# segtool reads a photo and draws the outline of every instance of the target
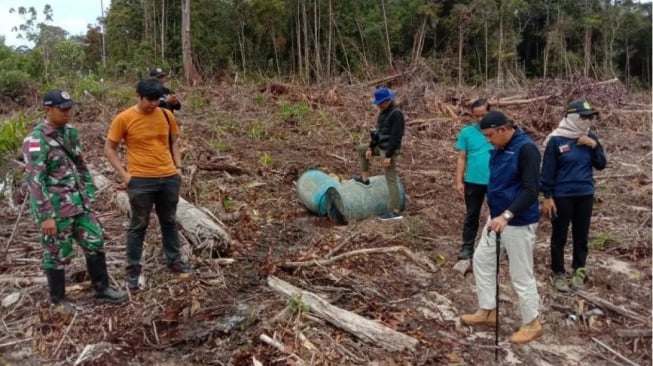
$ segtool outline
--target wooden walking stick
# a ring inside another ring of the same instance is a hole
[[[498,232],[495,233],[496,241],[496,276],[495,280],[496,288],[495,296],[496,308],[496,316],[495,339],[495,363],[498,363],[499,349],[498,345],[499,329],[499,270],[500,248],[501,234]]]

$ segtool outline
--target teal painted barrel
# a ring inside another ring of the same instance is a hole
[[[326,193],[327,189],[340,185],[339,181],[335,178],[317,169],[309,169],[301,175],[297,181],[296,188],[301,202],[310,211],[320,216],[327,216]]]
[[[345,181],[338,185],[327,189],[326,198],[327,213],[330,218],[340,223],[347,223],[352,221],[361,220],[373,216],[381,215],[391,210],[389,206],[390,202],[390,198],[385,176],[374,176],[370,178],[370,185],[366,187],[352,180]],[[402,212],[406,204],[406,194],[403,185],[398,180],[400,199],[400,205]]]

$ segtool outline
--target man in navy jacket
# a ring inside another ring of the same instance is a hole
[[[505,250],[509,259],[509,270],[512,284],[518,296],[522,322],[521,328],[511,336],[510,341],[516,344],[528,343],[542,335],[543,330],[538,318],[540,301],[533,269],[533,250],[535,243],[537,225],[539,220],[538,193],[540,154],[538,148],[529,136],[520,129],[516,129],[503,113],[491,110],[480,122],[481,131],[494,147],[490,156],[490,176],[487,194],[487,200],[491,215],[473,257],[473,270],[476,284],[479,306],[478,312],[471,314],[465,314],[461,316],[462,323],[468,325],[485,325],[496,326],[497,321],[496,302],[496,270],[498,265],[496,255],[496,235],[501,233],[501,250]]]

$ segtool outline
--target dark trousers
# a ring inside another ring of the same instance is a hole
[[[132,177],[127,188],[131,211],[131,216],[127,236],[127,254],[128,266],[140,265],[143,247],[143,243],[151,211],[154,205],[161,229],[163,248],[169,265],[181,261],[177,224],[175,220],[181,181],[179,174],[170,177],[158,178],[148,178]]]
[[[573,252],[572,269],[574,270],[578,268],[585,267],[586,260],[588,253],[588,237],[594,199],[592,195],[587,196],[565,197],[558,198],[554,197],[554,201],[557,209],[557,217],[552,222],[551,249],[551,269],[554,274],[565,274],[564,259],[564,250],[567,240],[569,225],[572,225]]]
[[[468,257],[472,255],[474,251],[474,244],[478,230],[480,214],[487,190],[487,185],[465,182],[464,195],[466,210],[465,220],[464,222],[462,239],[463,243],[458,257]]]

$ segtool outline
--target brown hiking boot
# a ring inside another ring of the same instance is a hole
[[[518,331],[512,334],[510,341],[515,344],[524,344],[532,341],[539,337],[543,334],[543,329],[540,323],[537,317],[528,324],[522,326]]]
[[[463,314],[460,319],[464,325],[479,325],[496,326],[497,318],[496,309],[487,310],[485,309],[479,309],[476,313],[472,314]]]

